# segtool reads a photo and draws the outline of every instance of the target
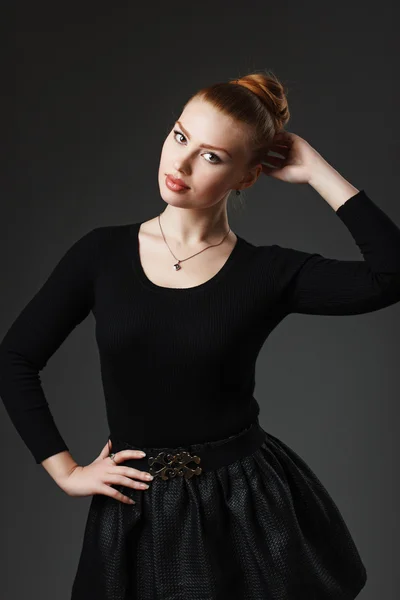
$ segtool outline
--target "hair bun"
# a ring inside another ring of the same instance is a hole
[[[276,131],[280,131],[289,120],[290,116],[286,94],[284,87],[277,77],[270,71],[266,72],[254,72],[238,79],[233,80],[233,82],[246,88],[255,94],[263,103],[266,106],[274,121]]]

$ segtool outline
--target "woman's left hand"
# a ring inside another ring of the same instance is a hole
[[[305,140],[299,136],[293,133],[285,131],[280,131],[274,138],[270,151],[283,155],[283,158],[272,156],[268,157],[267,161],[268,165],[262,162],[262,172],[268,176],[290,183],[309,183],[312,176],[321,164],[326,163],[322,156]]]

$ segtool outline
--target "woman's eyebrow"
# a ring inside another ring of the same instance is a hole
[[[225,152],[232,160],[232,156],[226,149],[218,147],[208,144],[200,144],[201,149],[202,148],[208,148]],[[190,139],[190,135],[189,134],[185,129],[180,121],[179,120],[175,122],[178,124],[188,139]]]

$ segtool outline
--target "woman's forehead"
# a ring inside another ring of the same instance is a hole
[[[241,123],[218,110],[207,102],[195,100],[188,104],[177,119],[186,130],[190,136],[197,139],[200,144],[206,144],[217,146],[229,146],[226,150],[233,151],[242,149],[247,140],[248,127],[245,123]]]

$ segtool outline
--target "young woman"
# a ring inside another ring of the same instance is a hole
[[[258,421],[259,406],[253,395],[255,365],[260,349],[271,332],[288,314],[353,315],[375,311],[400,301],[400,229],[366,194],[349,183],[304,139],[283,129],[290,116],[283,86],[272,73],[255,72],[235,81],[214,84],[191,97],[164,142],[157,178],[166,209],[149,221],[98,227],[87,232],[71,246],[7,332],[0,346],[0,394],[12,421],[33,456],[69,496],[92,496],[71,600],[266,600],[349,600],[355,598],[366,583],[366,570],[350,533],[333,499],[307,464],[281,440],[262,429]],[[232,232],[228,224],[227,204],[230,193],[251,187],[262,173],[288,183],[312,185],[350,231],[364,258],[360,261],[342,261],[273,244],[257,246]],[[93,463],[83,466],[76,463],[52,418],[38,374],[66,337],[90,312],[94,314],[110,436]]]

